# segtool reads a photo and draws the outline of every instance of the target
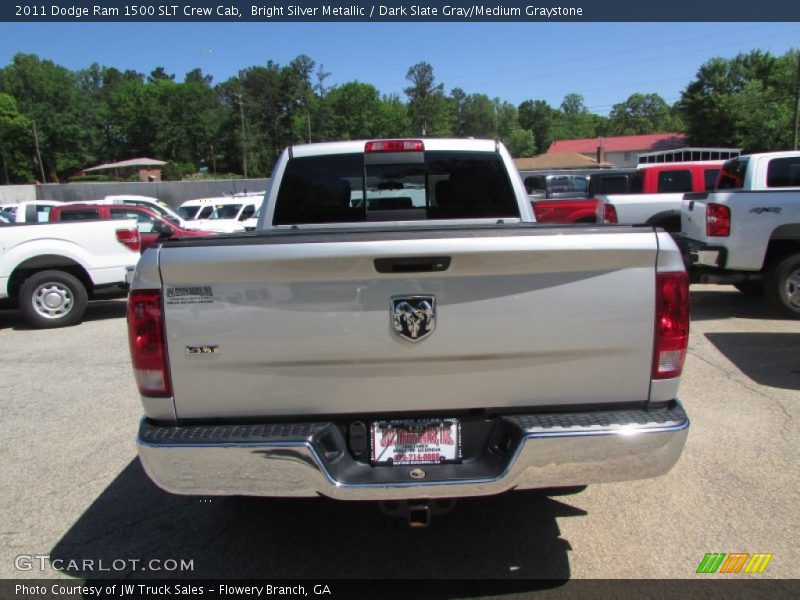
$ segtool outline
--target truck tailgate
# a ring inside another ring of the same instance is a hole
[[[164,293],[165,328],[177,418],[227,418],[462,410],[644,401],[648,399],[653,343],[657,239],[652,229],[507,227],[477,229],[275,234],[173,242],[160,249],[159,261]],[[409,341],[393,328],[393,298],[434,298],[435,328],[423,340]],[[375,259],[383,259],[381,271],[393,266],[400,272],[379,272]]]

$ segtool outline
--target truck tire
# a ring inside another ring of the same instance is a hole
[[[53,328],[67,326],[78,323],[83,316],[87,305],[88,297],[87,291],[82,282],[72,275],[66,272],[57,270],[48,270],[34,273],[24,281],[19,291],[19,307],[25,319],[33,326],[37,328]]]
[[[742,293],[749,296],[763,296],[765,292],[764,287],[764,283],[759,281],[745,281],[732,284],[736,289]]]
[[[767,277],[765,288],[766,295],[773,307],[783,316],[795,318],[800,318],[800,254],[793,254],[784,258],[771,269]]]

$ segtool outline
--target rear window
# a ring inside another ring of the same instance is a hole
[[[786,157],[782,158],[776,158],[769,161],[767,172],[767,187],[796,187],[800,186],[800,157]]]
[[[242,204],[228,204],[226,205],[218,205],[210,215],[208,218],[212,220],[216,220],[235,219],[242,208]]]
[[[99,211],[91,209],[71,210],[64,210],[62,209],[60,213],[60,221],[75,221],[97,219],[99,218]]]
[[[552,176],[547,179],[547,191],[548,195],[565,194],[569,194],[583,196],[586,190],[586,178],[577,176],[567,175],[561,175],[557,176]]]
[[[246,205],[242,212],[239,216],[238,221],[242,221],[246,220],[250,218],[255,214],[256,210],[255,205]]]
[[[273,223],[277,225],[384,221],[519,217],[515,195],[501,158],[498,154],[475,152],[432,152],[386,154],[366,161],[363,153],[291,159],[287,164],[278,195]]]
[[[690,170],[671,170],[669,171],[661,171],[658,176],[658,184],[657,191],[660,193],[675,192],[692,192],[692,178]]]
[[[588,195],[593,196],[596,194],[624,194],[629,193],[629,177],[625,175],[617,175],[611,176],[597,175],[590,178]]]
[[[708,169],[704,171],[704,187],[705,191],[709,191],[715,189],[716,181],[718,177],[720,170],[719,168],[714,168],[712,169]]]
[[[744,179],[749,159],[745,158],[735,158],[724,163],[718,177],[715,188],[718,189],[741,189],[743,186]]]
[[[179,207],[177,210],[178,215],[185,220],[192,220],[194,219],[199,207]]]

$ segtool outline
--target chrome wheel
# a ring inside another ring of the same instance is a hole
[[[792,306],[800,309],[800,270],[795,271],[790,273],[786,279],[784,286],[784,291],[787,303]]]
[[[74,301],[72,290],[61,283],[53,282],[47,282],[38,286],[35,290],[32,296],[32,303],[34,311],[39,315],[47,319],[56,319],[63,318],[73,309]]]

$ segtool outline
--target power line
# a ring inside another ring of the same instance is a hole
[[[699,52],[706,52],[732,46],[738,46],[743,43],[739,41],[718,46],[691,50],[683,52],[668,54],[663,54],[657,57],[648,57],[619,63],[605,64],[600,67],[588,67],[567,71],[562,71],[555,73],[534,73],[520,78],[473,83],[473,87],[489,85],[505,84],[544,78],[556,78],[589,72],[593,72],[605,69],[615,69],[624,66],[645,63],[651,63],[656,60],[672,59],[677,57],[697,54]],[[751,43],[788,35],[800,35],[800,30],[755,39],[744,43]]]
[[[667,43],[656,44],[605,53],[602,57],[597,56],[597,59],[657,48],[672,47],[695,41],[704,40],[713,37],[728,36],[732,34],[770,26],[774,24],[768,23],[764,24],[741,28],[719,33],[693,37],[680,40],[671,40]],[[557,66],[564,64],[572,64],[575,60],[564,60],[554,62],[503,69],[494,70],[490,72],[475,73],[465,76],[466,75],[447,76],[448,79],[455,79],[457,80],[476,75],[492,74],[526,70],[530,68]]]

